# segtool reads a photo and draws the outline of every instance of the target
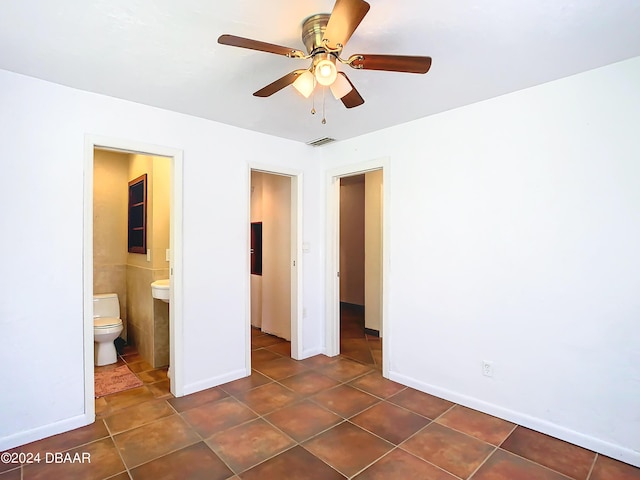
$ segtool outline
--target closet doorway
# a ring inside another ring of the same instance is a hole
[[[299,180],[296,175],[255,169],[250,170],[250,234],[251,242],[249,255],[250,271],[250,320],[251,328],[291,341],[291,356],[295,359],[301,358],[298,332],[301,325],[297,316],[301,310],[299,304],[299,240]]]
[[[333,170],[327,173],[327,233],[326,310],[327,314],[326,333],[326,354],[330,356],[341,354],[365,363],[372,362],[387,378],[389,361],[389,328],[386,314],[388,302],[388,251],[385,247],[388,243],[389,188],[388,183],[389,163],[387,157]],[[356,221],[360,224],[359,233],[353,228]],[[341,329],[341,321],[344,317],[346,329]]]

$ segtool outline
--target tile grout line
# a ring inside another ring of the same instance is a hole
[[[336,412],[335,412],[320,404],[311,397],[320,393],[332,390],[340,386],[348,386],[371,396],[379,400],[375,405],[385,401],[378,396],[349,385],[349,382],[352,382],[364,376],[375,372],[375,368],[347,380],[339,380],[324,374],[318,371],[319,369],[324,367],[325,365],[320,366],[322,367],[308,367],[304,370],[282,378],[276,379],[257,369],[251,368],[272,381],[271,382],[239,393],[243,393],[263,387],[271,383],[276,384],[299,396],[297,400],[288,405],[280,408],[282,408],[306,401],[310,402],[324,410],[338,416],[342,420],[338,423],[330,426],[316,433],[300,442],[289,435],[267,419],[266,416],[280,409],[277,408],[262,415],[260,414],[234,395],[230,394],[234,399],[244,405],[257,415],[265,422],[283,434],[294,442],[294,444],[288,448],[280,452],[276,453],[270,457],[238,473],[243,473],[264,463],[298,446],[302,448],[314,457],[322,462],[333,470],[342,475],[344,474],[306,448],[303,444],[342,424],[347,422],[359,428],[362,428],[348,421],[350,418],[372,407],[373,405],[362,410],[349,417],[344,417]],[[332,380],[340,382],[336,385],[326,389],[322,389],[310,395],[303,395],[280,382],[282,381],[310,371],[323,375]],[[396,447],[392,443],[374,434],[372,434],[395,447],[390,450],[391,452]],[[351,359],[345,359],[359,364],[361,363]],[[286,357],[282,356],[282,358],[289,358],[291,357]],[[339,357],[334,361],[339,361]],[[268,350],[267,346],[263,348]],[[277,353],[270,350],[269,351],[273,353]],[[380,457],[374,461],[378,461]],[[371,465],[367,465],[366,469]]]
[[[360,474],[399,448],[403,452],[404,452],[457,478],[461,478],[416,455],[401,448],[401,445],[405,443],[433,423],[436,423],[441,426],[483,442],[494,447],[486,457],[468,477],[471,480],[486,463],[498,450],[531,463],[548,471],[556,473],[564,478],[572,478],[562,473],[533,460],[514,453],[504,449],[501,446],[513,433],[520,425],[514,424],[509,432],[498,446],[492,444],[474,436],[438,422],[437,421],[453,410],[458,404],[454,403],[435,418],[431,419],[400,405],[396,404],[388,400],[409,388],[406,386],[401,390],[385,398],[353,385],[351,383],[365,376],[380,372],[373,368],[368,364],[363,364],[355,359],[339,355],[335,357],[335,361],[339,361],[341,358],[347,361],[367,366],[370,370],[347,380],[338,380],[327,375],[326,376],[339,383],[329,388],[322,389],[309,395],[301,394],[281,382],[306,372],[313,372],[325,375],[320,370],[330,363],[314,366],[306,366],[303,370],[279,379],[271,377],[263,372],[252,367],[252,371],[265,377],[268,381],[266,384],[256,386],[233,394],[225,390],[220,385],[214,388],[218,388],[236,401],[250,410],[257,417],[229,428],[223,431],[229,430],[256,420],[260,419],[292,441],[292,445],[249,467],[241,472],[236,473],[217,453],[207,444],[205,439],[186,421],[182,415],[185,412],[179,412],[168,402],[171,408],[196,434],[198,438],[208,446],[223,462],[232,472],[238,475],[258,466],[290,450],[299,446],[309,453],[315,458],[321,461],[332,469],[343,475],[343,474],[320,458],[305,448],[303,444],[321,435],[329,430],[347,422],[392,445],[390,450],[348,478],[352,478]],[[396,445],[374,433],[369,431],[365,428],[355,424],[351,421],[354,417],[382,403],[386,402],[390,405],[392,405],[429,420],[427,424],[403,441]],[[267,416],[280,409],[293,405],[307,400],[322,409],[337,415],[342,421],[325,429],[301,441],[297,441],[266,418]],[[340,386],[347,386],[371,396],[378,400],[374,405],[371,405],[347,417],[341,415],[320,404],[312,397],[321,393],[330,391]],[[282,407],[278,407],[263,414],[260,414],[236,396],[271,384],[275,384],[297,395],[297,398],[292,402]],[[279,342],[274,344],[252,350],[252,354],[256,351],[262,350],[267,351],[276,356],[271,360],[278,360],[282,358],[292,358],[268,349],[283,342]],[[589,480],[592,476],[598,457],[597,452],[592,452],[594,455],[587,477],[583,480]],[[115,443],[114,435],[106,424],[106,419],[101,417],[110,436]],[[142,465],[175,452],[181,449],[178,449],[141,464]],[[130,470],[126,466],[123,459],[121,458],[128,474],[131,476]],[[166,418],[165,416],[143,425],[146,425]],[[212,402],[204,402],[207,403],[214,403],[224,399],[219,399]],[[24,472],[21,466],[21,477]],[[297,360],[291,359],[297,362],[302,362],[302,360]],[[223,432],[215,432],[212,436]],[[144,387],[149,387],[145,383]],[[164,397],[162,400],[167,401]],[[92,443],[94,441],[83,444]]]
[[[387,452],[378,458],[349,478],[353,478],[360,474],[375,464],[383,458],[389,455],[394,451],[398,450],[411,456],[422,462],[431,466],[443,472],[448,475],[460,480],[464,480],[463,478],[423,458],[422,458],[415,454],[402,448],[401,449],[401,445],[407,441],[405,440],[391,449]],[[407,438],[407,440],[413,436]]]
[[[360,470],[358,471],[353,475],[347,478],[352,479],[353,479],[378,462],[389,455],[398,448],[395,445],[394,448],[390,449],[390,450],[374,460],[370,463],[365,466]]]
[[[401,405],[397,405],[389,401],[389,399],[410,388],[406,386],[386,398],[384,398],[350,384],[358,379],[376,372],[375,368],[372,368],[368,371],[345,380],[339,380],[329,376],[319,371],[323,367],[309,367],[309,371],[313,371],[326,376],[341,383],[330,388],[321,390],[311,395],[302,397],[299,402],[307,400],[313,403],[319,407],[336,415],[337,413],[320,404],[312,397],[320,393],[333,390],[341,386],[347,386],[378,399],[378,402],[363,409],[346,418],[339,414],[337,415],[343,419],[341,422],[313,435],[302,442],[297,442],[298,445],[326,464],[324,461],[308,450],[301,444],[307,442],[321,435],[327,431],[344,423],[348,423],[362,430],[389,444],[393,447],[390,450],[348,478],[353,478],[395,450],[398,449],[413,456],[421,461],[433,466],[439,470],[458,478],[461,478],[426,460],[412,454],[412,453],[400,448],[400,445],[417,434],[429,425],[435,422],[435,420],[418,413]],[[351,422],[352,418],[382,403],[386,402],[403,410],[423,418],[429,421],[426,425],[415,432],[397,445],[369,430]],[[282,386],[290,391],[296,392],[279,382],[305,372],[300,372],[277,380],[258,370],[255,371],[271,379],[275,383]],[[458,405],[454,403],[435,418],[439,418]],[[347,360],[362,365],[369,366],[349,357],[341,357]],[[276,429],[280,430],[277,426],[273,425]],[[263,419],[270,424],[267,419]],[[273,458],[279,454],[277,454],[270,458]],[[331,465],[327,464],[335,470]],[[343,473],[338,471],[341,475]],[[459,432],[468,435],[463,432]]]
[[[298,440],[292,439],[297,444],[292,447],[299,446],[304,449],[316,458],[320,460],[334,470],[343,475],[343,474],[314,454],[305,448],[303,444],[321,435],[331,429],[346,422],[359,428],[362,428],[349,421],[349,418],[351,418],[386,400],[379,396],[349,384],[352,382],[369,374],[376,372],[376,363],[367,341],[367,345],[373,361],[373,364],[366,364],[359,361],[346,355],[340,355],[336,356],[335,362],[339,361],[341,358],[370,368],[370,370],[351,378],[345,380],[341,380],[330,376],[320,371],[325,365],[314,367],[309,367],[304,371],[300,372],[278,379],[272,377],[257,368],[252,367],[252,369],[270,379],[274,383],[300,396],[301,397],[291,404],[292,405],[305,401],[309,401],[320,408],[333,414],[343,419],[335,425],[330,426],[323,430],[314,434],[301,442],[296,441]],[[320,404],[314,399],[312,397],[323,392],[332,390],[341,386],[347,386],[378,399],[378,402],[374,405],[369,406],[349,417],[345,417],[329,409],[325,406]],[[305,371],[311,371],[331,379],[331,380],[339,382],[338,384],[329,388],[320,390],[310,395],[303,395],[282,383],[282,381],[300,374],[306,373]],[[261,416],[262,419],[270,425],[277,429],[279,431],[283,431],[264,417],[273,412],[269,412],[266,414]],[[262,347],[255,350],[263,349],[275,354],[279,354],[279,352],[275,352],[268,348],[278,344],[276,342],[275,344]],[[391,443],[374,434],[377,437],[392,445]],[[279,355],[284,358],[292,358],[289,356]],[[300,360],[291,359],[297,362]],[[287,437],[292,438],[288,434]],[[329,362],[328,365],[334,362]],[[237,401],[242,401],[236,398]],[[366,431],[368,430],[364,429],[362,430]]]
[[[472,480],[474,475],[479,471],[482,467],[495,453],[499,448],[498,446],[492,445],[494,447],[493,449],[484,459],[472,472],[467,478],[469,479],[467,480]]]
[[[585,480],[590,480],[597,460],[599,455],[597,452],[594,452],[595,454],[590,468],[586,478]]]
[[[497,447],[496,451],[497,450],[510,454],[544,469],[555,473],[569,480],[577,480],[559,471],[539,463],[534,460],[525,457],[521,455],[502,448],[503,447]]]
[[[130,478],[132,478],[129,467],[128,466],[124,459],[119,447],[115,440],[115,437],[104,418],[100,419],[103,421],[104,425],[108,432],[114,447],[122,463],[125,468],[125,471],[129,477]]]
[[[528,428],[518,424],[514,424],[514,427],[511,431],[505,438],[498,447],[498,449],[504,452],[508,453],[532,463],[545,469],[556,473],[562,476],[571,480],[579,480],[572,477],[550,467],[548,467],[532,459],[531,459],[501,447],[507,440],[519,427],[524,428]],[[597,458],[599,453],[587,450],[594,454],[594,458],[591,464],[591,466],[586,478],[583,480],[589,480]]]
[[[498,444],[494,444],[490,442],[471,434],[458,429],[449,425],[438,422],[440,418],[457,406],[468,408],[458,404],[454,404],[451,408],[444,412],[436,418],[432,420],[432,423],[435,423],[440,426],[445,427],[451,430],[469,437],[480,441],[494,447],[499,448],[506,440],[515,430],[518,426],[517,424],[513,424],[514,426],[505,436],[503,440]],[[508,423],[512,423],[505,420],[504,421]],[[498,416],[493,418],[499,418]],[[474,410],[478,412],[480,411]]]
[[[288,435],[283,431],[269,421],[265,416],[273,412],[269,411],[264,414],[260,414],[248,405],[241,401],[237,396],[227,392],[226,393],[237,401],[244,405],[258,417],[249,421],[255,421],[256,419],[260,419],[271,426],[291,440],[294,443],[290,447],[280,452],[276,453],[270,457],[255,465],[248,467],[245,471],[256,466],[273,458],[283,453],[296,446],[300,446],[303,448],[302,444]],[[258,372],[263,375],[271,381],[265,385],[260,386],[265,386],[271,383],[281,386],[291,392],[297,394],[300,398],[297,399],[297,401],[302,401],[307,399],[318,405],[321,408],[325,410],[330,411],[323,406],[318,404],[312,399],[308,396],[301,395],[280,382],[280,381],[294,376],[304,372],[299,372],[293,375],[288,376],[280,379],[279,380],[269,376],[263,372]],[[206,440],[200,434],[197,430],[193,429],[189,423],[185,421],[181,414],[183,412],[178,412],[170,403],[165,401],[176,414],[178,414],[183,421],[195,432],[198,437],[202,441],[210,448],[211,448],[206,442]],[[339,380],[341,383],[335,387],[342,385],[348,385],[348,382],[352,382],[361,377],[369,374],[373,372],[369,371],[362,374],[363,375],[358,375],[352,378],[342,381]],[[305,440],[308,441],[313,438],[320,435],[326,431],[336,426],[336,425],[329,427],[321,432],[316,433],[315,435]],[[237,473],[243,473],[241,472],[236,472],[227,462],[223,460],[224,464],[228,466],[232,472]],[[274,352],[265,348],[267,350],[277,355],[282,358],[287,358],[282,355],[280,355],[276,352]],[[316,368],[309,367],[307,370],[310,371],[314,371],[318,372]],[[113,435],[110,428],[106,428],[111,435],[115,445],[115,440],[113,439]],[[369,392],[362,392],[366,394],[371,395],[375,398],[379,398],[378,396],[370,394]],[[231,428],[234,428],[249,422],[244,422]],[[161,458],[164,456],[168,455],[173,452],[169,452],[164,455],[157,458]],[[338,425],[348,420],[343,417],[343,420]],[[129,471],[126,464],[122,458],[124,466]],[[157,418],[154,422],[150,422],[144,425],[153,423],[156,421],[161,420]],[[357,414],[362,412],[358,412],[350,417],[352,417]],[[331,377],[327,377],[333,379],[331,380],[338,380]],[[249,389],[245,391],[255,390],[253,389]],[[328,391],[326,390],[322,390],[317,393],[319,393],[322,391]],[[368,408],[361,410],[364,411],[368,409]],[[261,388],[259,386],[254,389]],[[384,401],[384,398],[379,400]],[[106,420],[105,422],[104,422],[106,427]],[[151,462],[156,459],[152,459]],[[380,401],[376,403],[377,405]],[[394,450],[392,448],[390,451]],[[215,451],[213,452],[217,455]],[[224,391],[224,389],[221,390]],[[351,387],[354,388],[356,387]],[[327,389],[330,390],[332,389]],[[244,393],[246,392],[241,392]],[[293,402],[296,403],[298,402]],[[331,412],[334,413],[336,412]],[[380,438],[382,437],[377,437]],[[144,462],[147,463],[149,462]]]
[[[261,420],[276,429],[288,438],[294,442],[294,444],[287,448],[241,471],[237,471],[229,465],[227,461],[221,456],[207,443],[206,439],[202,440],[208,448],[220,458],[234,474],[234,476],[238,476],[242,473],[263,463],[293,448],[299,444],[298,442],[276,426],[263,417],[273,411],[270,411],[263,415],[256,411],[233,394],[227,392],[223,389],[229,396],[231,398],[244,406],[257,416],[257,418],[253,418],[230,427],[224,430],[215,433],[207,438],[210,438],[214,436],[241,426],[246,425],[257,420]],[[270,383],[246,390],[238,393],[244,393],[270,384]],[[215,401],[206,403],[216,403],[228,397],[224,397]],[[276,383],[274,379],[271,383]],[[199,432],[195,432],[200,436]]]
[[[206,443],[200,434],[187,422],[182,417],[179,412],[176,412],[182,421],[197,435],[200,440],[193,442],[170,451],[163,454],[159,456],[146,461],[132,467],[128,467],[126,463],[122,457],[122,460],[128,473],[132,470],[141,466],[169,455],[176,452],[194,445],[198,443],[202,442],[210,448]],[[165,419],[170,417],[166,416],[154,420],[153,421],[139,426],[147,426]],[[140,427],[134,427],[134,428],[119,433],[116,435],[134,430]],[[115,444],[115,438],[114,440],[114,446]],[[116,448],[119,450],[116,444]]]
[[[193,445],[200,442],[195,442],[171,451],[135,466],[129,467],[124,458],[115,440],[115,436],[124,433],[129,432],[138,428],[152,424],[170,417],[172,415],[167,415],[139,425],[117,433],[113,433],[106,422],[106,418],[101,418],[108,433],[121,460],[127,474],[131,479],[132,477],[131,470],[156,460],[162,458],[182,449]],[[180,417],[180,418],[206,445],[210,448],[195,429],[187,422],[184,419],[168,400],[167,398],[158,398],[154,396],[150,401],[164,401],[172,411]],[[142,404],[135,404],[119,410],[121,411],[111,412],[111,415],[118,414]],[[123,473],[121,472],[107,478],[111,478]],[[139,379],[138,373],[142,372],[132,372]],[[143,382],[143,386],[148,389],[148,384]],[[141,363],[139,362],[134,362],[130,364]],[[158,383],[163,380],[159,381],[150,384]],[[153,368],[150,370],[145,371],[157,370]],[[128,365],[125,361],[126,366]]]
[[[279,452],[275,453],[271,456],[241,471],[237,472],[207,444],[208,447],[211,448],[214,453],[219,456],[235,475],[239,475],[268,461],[298,446],[302,448],[313,456],[327,465],[334,470],[341,474],[340,472],[320,458],[305,448],[302,444],[319,435],[342,423],[347,420],[343,418],[341,422],[335,425],[328,427],[324,430],[315,434],[301,442],[296,440],[266,418],[266,416],[280,409],[277,409],[261,414],[256,411],[247,404],[233,394],[227,392],[232,398],[253,412],[258,417],[246,421],[215,434],[213,436],[218,434],[260,419],[290,439],[294,444]],[[269,385],[269,383],[247,390],[239,393],[245,393],[249,391],[257,389],[263,386]],[[297,401],[286,406],[295,404],[308,399],[306,397],[302,397]],[[287,389],[286,386],[280,384],[277,380],[266,377],[271,379],[273,383],[280,385]]]

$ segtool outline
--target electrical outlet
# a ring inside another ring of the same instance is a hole
[[[491,361],[483,360],[482,363],[482,374],[485,376],[489,377],[493,377],[494,370],[493,369],[493,362]]]

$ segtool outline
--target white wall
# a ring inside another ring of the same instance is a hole
[[[184,391],[195,391],[246,371],[248,212],[249,160],[304,170],[304,214],[303,300],[306,311],[301,339],[305,356],[324,350],[325,282],[324,169],[390,156],[389,180],[390,224],[389,321],[388,350],[391,378],[510,419],[640,466],[640,347],[640,295],[640,187],[640,58],[622,63],[315,150],[302,145],[179,114],[62,87],[0,70],[0,139],[3,173],[0,177],[0,245],[4,254],[0,304],[0,326],[7,341],[0,350],[2,365],[0,403],[0,450],[77,426],[83,421],[82,287],[84,135],[88,133],[172,147],[184,151]],[[493,360],[496,374],[490,379],[480,374],[480,360]],[[322,166],[310,158],[320,153],[324,159]]]
[[[287,176],[266,174],[263,178],[263,269],[262,330],[291,341],[291,270],[292,266],[291,233],[291,178]]]
[[[262,221],[262,276],[251,275],[251,295],[252,325],[258,326],[265,332],[291,341],[291,181],[291,177],[252,171],[251,176],[252,186],[255,185],[251,200],[252,204],[251,221]],[[255,311],[259,306],[260,312]]]
[[[183,284],[184,313],[184,392],[192,392],[247,373],[245,349],[249,316],[247,297],[248,276],[249,161],[318,173],[313,158],[318,152],[308,146],[212,122],[99,95],[83,92],[0,70],[0,140],[3,172],[0,176],[0,246],[3,252],[0,306],[0,327],[6,340],[0,352],[0,361],[5,367],[0,374],[0,450],[82,425],[85,421],[83,370],[83,193],[84,145],[86,133],[181,149],[184,153]],[[304,257],[304,298],[320,290],[322,262],[320,229],[312,225],[303,238],[313,247]],[[309,301],[301,340],[305,354],[321,351],[324,307],[319,301]],[[303,213],[308,218],[318,217],[320,188],[312,185],[305,191]]]
[[[365,273],[364,297],[365,301],[365,328],[377,331],[381,334],[381,326],[383,294],[382,287],[382,266],[383,262],[382,247],[382,192],[383,170],[374,170],[365,174],[365,232],[364,239],[365,263],[364,267]]]
[[[259,172],[253,171],[251,173],[250,215],[250,222],[262,222],[263,217],[262,210],[263,175]],[[262,327],[262,275],[250,274],[251,306],[251,325],[258,328]]]
[[[388,317],[390,376],[395,380],[563,438],[640,466],[640,130],[640,57],[624,62],[322,148],[324,164],[327,170],[386,156],[390,157],[390,260]],[[481,360],[494,361],[494,378],[481,375]]]

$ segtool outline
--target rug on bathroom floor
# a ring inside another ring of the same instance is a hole
[[[96,372],[94,377],[95,385],[95,398],[99,398],[108,395],[137,387],[142,386],[143,382],[131,372],[127,365],[123,365],[114,369],[106,371]]]

